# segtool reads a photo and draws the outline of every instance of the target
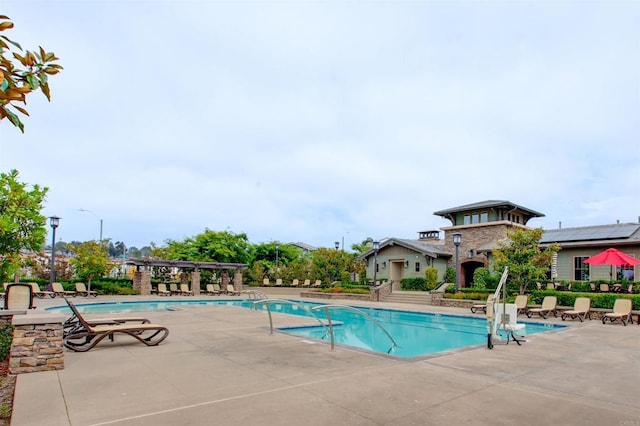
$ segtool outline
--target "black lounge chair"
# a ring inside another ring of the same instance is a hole
[[[78,352],[84,352],[93,348],[106,337],[109,337],[111,341],[116,333],[121,333],[126,334],[134,338],[148,346],[156,346],[168,336],[169,330],[165,327],[160,325],[147,322],[131,323],[131,318],[127,321],[123,318],[104,319],[98,323],[87,320],[82,316],[72,302],[65,298],[66,301],[73,313],[73,315],[77,321],[77,325],[69,330],[63,337],[63,345],[69,349]],[[146,320],[147,319],[139,319],[139,321]]]

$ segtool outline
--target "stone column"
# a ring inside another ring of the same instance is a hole
[[[200,295],[201,291],[200,290],[200,272],[196,270],[191,273],[191,291],[192,291],[194,295]]]
[[[237,291],[241,291],[243,290],[243,286],[242,273],[240,270],[236,270],[236,271],[233,278],[234,288]]]
[[[14,332],[12,344],[10,349],[9,370],[11,374],[16,374],[64,369],[64,354],[62,342],[63,334],[62,324],[65,319],[63,315],[43,314],[31,314],[29,315],[17,315],[13,317]]]
[[[138,291],[140,295],[151,295],[151,282],[150,275],[149,271],[136,271],[134,274],[133,285],[133,289]]]

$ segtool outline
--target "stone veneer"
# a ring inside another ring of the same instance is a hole
[[[64,369],[64,353],[62,341],[64,316],[49,314],[29,314],[27,315],[15,315],[11,321],[14,326],[13,341],[10,351],[9,370],[10,374],[16,374]]]

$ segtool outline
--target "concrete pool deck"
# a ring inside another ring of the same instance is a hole
[[[114,343],[104,341],[88,353],[65,352],[65,369],[56,371],[21,374],[17,378],[12,425],[233,425],[237,424],[260,425],[325,425],[578,424],[640,426],[640,326],[610,323],[549,320],[571,326],[566,330],[532,335],[524,345],[498,345],[492,350],[480,347],[420,360],[396,359],[338,347],[333,352],[328,345],[280,333],[269,334],[267,313],[229,307],[186,306],[171,312],[147,312],[142,315],[171,329],[169,337],[157,347],[148,347],[126,336],[118,336]],[[358,305],[469,315],[469,309],[416,305],[362,302]],[[75,304],[116,300],[167,300],[159,297],[102,297],[74,299]],[[303,318],[274,314],[274,326],[295,325],[308,322]],[[36,299],[38,308],[63,305],[62,299]]]

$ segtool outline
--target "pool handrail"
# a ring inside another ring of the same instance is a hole
[[[379,322],[369,315],[363,311],[353,307],[345,305],[322,305],[311,308],[311,310],[324,309],[327,317],[331,339],[331,350],[334,350],[334,338],[332,322],[330,317],[329,308],[340,308],[349,310],[357,313],[363,316],[371,321],[379,328],[384,332],[391,341],[391,346],[387,353],[391,353],[395,348],[399,347],[391,335],[387,331]]]
[[[292,304],[297,306],[310,313],[325,329],[325,335],[328,330],[326,330],[327,326],[313,311],[306,306],[297,301],[284,299],[272,298],[266,298],[268,299],[263,299],[253,302],[254,308],[257,304],[261,303],[266,305],[269,318],[270,326],[270,334],[273,334],[273,324],[270,307],[270,302],[283,302]]]
[[[249,300],[262,300],[270,298],[263,292],[259,290],[255,290],[251,289],[252,290],[243,290],[242,289],[241,294],[248,294],[249,296]],[[253,306],[255,309],[255,304]]]

